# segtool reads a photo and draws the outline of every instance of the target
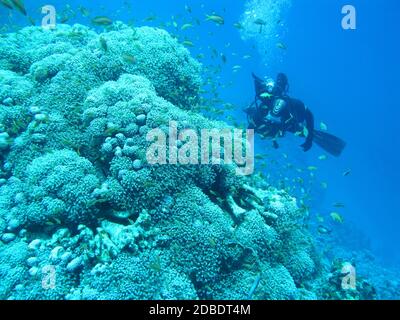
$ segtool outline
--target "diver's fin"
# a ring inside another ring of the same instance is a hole
[[[323,149],[332,155],[338,157],[340,156],[346,145],[346,142],[339,138],[335,136],[328,133],[317,130],[314,130],[314,134],[313,141]]]

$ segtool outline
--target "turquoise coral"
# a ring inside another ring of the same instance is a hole
[[[261,277],[251,296],[255,299],[295,299],[305,296],[303,287],[316,280],[317,259],[303,223],[306,214],[298,208],[296,200],[284,191],[274,189],[252,177],[245,178],[236,176],[234,166],[148,165],[144,152],[149,145],[145,135],[153,128],[159,128],[167,133],[170,120],[177,121],[180,129],[227,128],[225,123],[210,120],[195,111],[199,100],[201,65],[190,56],[189,52],[165,31],[149,27],[133,28],[117,23],[109,31],[99,34],[81,25],[60,25],[52,33],[32,26],[0,39],[0,105],[1,136],[0,233],[1,299],[246,299],[256,279]],[[54,265],[59,281],[56,290],[41,289],[41,272],[49,265]],[[102,50],[99,38],[107,42],[107,50]],[[19,253],[3,266],[12,252]],[[123,59],[127,54],[135,57],[134,61]],[[17,266],[12,272],[5,269]]]

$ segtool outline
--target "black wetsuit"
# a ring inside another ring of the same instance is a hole
[[[256,87],[256,97],[255,101],[250,107],[245,110],[248,115],[249,128],[253,129],[263,137],[269,137],[273,138],[282,137],[286,132],[297,133],[301,136],[306,137],[306,141],[302,146],[305,152],[312,147],[314,131],[314,117],[310,110],[306,107],[302,101],[291,98],[287,95],[284,88],[278,84],[270,96],[263,95],[265,89],[263,85],[264,83],[261,79],[253,75]],[[278,146],[274,139],[274,146]],[[287,87],[287,83],[283,86]]]

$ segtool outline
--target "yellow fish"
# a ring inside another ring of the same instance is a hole
[[[224,18],[221,16],[219,16],[214,14],[212,15],[207,15],[206,17],[206,21],[211,21],[217,23],[215,24],[223,25],[225,22]]]
[[[103,16],[96,16],[92,21],[93,24],[99,26],[107,26],[112,24],[113,22],[110,18]]]
[[[277,43],[277,48],[284,50],[288,49],[287,48],[287,47],[284,43],[280,42]]]
[[[309,133],[308,129],[305,127],[303,129],[303,135],[306,137],[308,137]]]
[[[186,23],[188,24],[184,24],[181,28],[182,31],[183,29],[183,31],[193,27],[194,26],[190,23]]]
[[[17,8],[23,15],[27,16],[27,14],[24,4],[22,0],[12,0],[10,1],[14,4],[15,8]]]
[[[144,19],[144,21],[148,22],[155,21],[157,18],[157,16],[153,15],[150,16]]]
[[[343,176],[349,176],[351,173],[351,169],[346,170],[343,174]]]
[[[328,129],[327,125],[323,122],[321,122],[320,125],[320,129],[324,131],[328,131]]]
[[[187,47],[194,47],[193,41],[192,43],[190,40],[186,40],[182,42],[183,45]]]
[[[188,13],[192,13],[192,11],[191,7],[190,7],[187,5],[185,5],[185,9]]]
[[[265,21],[261,19],[256,19],[254,22],[254,24],[259,25],[266,25],[266,21]]]
[[[10,0],[0,0],[0,2],[1,4],[9,9],[13,9],[13,8],[12,4]]]
[[[91,14],[90,13],[89,10],[82,6],[80,6],[79,9],[82,15],[82,16],[87,17]]]
[[[344,224],[342,223],[344,223],[344,219],[340,214],[336,212],[332,212],[330,215],[333,220],[334,221],[338,223]]]
[[[36,22],[35,21],[32,17],[28,17],[28,19],[32,26],[35,26]]]
[[[266,92],[264,93],[263,93],[259,96],[262,98],[271,98],[272,96],[272,94]]]

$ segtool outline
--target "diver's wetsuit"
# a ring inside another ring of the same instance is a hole
[[[248,115],[249,129],[253,129],[262,136],[276,138],[284,135],[285,132],[298,133],[302,136],[306,137],[305,143],[301,145],[305,152],[312,148],[314,129],[314,117],[310,110],[306,107],[302,101],[295,99],[289,97],[286,93],[288,85],[286,76],[282,74],[278,75],[277,83],[271,94],[266,94],[265,91],[264,81],[257,77],[253,74],[256,87],[256,99],[252,106],[245,110]],[[278,146],[274,139],[274,147]]]

